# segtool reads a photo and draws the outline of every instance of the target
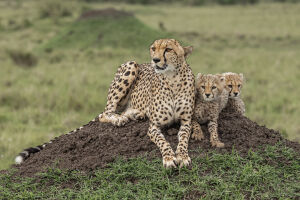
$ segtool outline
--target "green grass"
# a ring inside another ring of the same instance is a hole
[[[131,159],[127,161],[120,159],[105,169],[96,171],[90,174],[85,174],[74,171],[65,171],[50,168],[43,173],[34,178],[22,178],[14,177],[10,174],[6,175],[0,175],[0,197],[7,199],[35,199],[39,198],[46,199],[159,199],[268,199],[296,199],[300,195],[299,190],[300,172],[300,159],[299,154],[290,149],[281,145],[269,146],[258,152],[249,151],[248,157],[240,157],[235,151],[224,155],[211,152],[210,154],[193,159],[193,165],[192,169],[168,170],[163,169],[161,161],[158,159],[150,162],[143,158]]]
[[[93,47],[96,48],[101,48],[108,47],[112,48],[135,49],[139,49],[143,48],[144,44],[151,44],[155,39],[160,38],[165,38],[167,34],[148,27],[142,23],[134,17],[130,16],[125,17],[127,16],[117,19],[110,17],[104,17],[95,19],[91,18],[91,19],[80,20],[73,23],[52,39],[44,46],[45,49],[68,48],[85,49]]]
[[[278,129],[289,139],[300,141],[300,135],[299,116],[300,118],[299,87],[300,74],[299,45],[300,37],[299,14],[300,4],[260,4],[253,6],[219,6],[187,7],[176,5],[160,5],[152,6],[86,3],[78,1],[60,3],[60,12],[54,12],[47,17],[41,16],[53,1],[27,0],[29,1],[0,1],[0,130],[0,169],[8,168],[15,156],[24,148],[42,143],[78,127],[87,122],[101,112],[105,106],[107,90],[117,68],[120,64],[130,60],[135,60],[140,63],[149,62],[149,46],[153,38],[171,35],[186,45],[193,45],[195,50],[188,60],[194,72],[211,73],[231,71],[244,73],[247,81],[242,91],[246,104],[246,115],[261,124],[266,124],[268,128]],[[81,22],[76,21],[83,10],[113,7],[135,13],[136,18],[121,19],[121,21],[105,20]],[[16,64],[11,58],[11,51],[18,55],[30,55],[38,60],[35,66],[28,67]],[[97,45],[91,45],[99,32],[105,33]],[[66,40],[61,38],[72,30],[73,34]],[[123,22],[128,25],[125,32],[120,31]],[[163,22],[166,31],[160,30],[158,22]],[[53,49],[45,52],[46,47]],[[137,43],[133,39],[136,35]]]

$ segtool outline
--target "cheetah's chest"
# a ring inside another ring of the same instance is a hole
[[[181,107],[178,102],[183,102],[183,100],[178,93],[181,90],[175,91],[165,85],[161,86],[158,91],[161,91],[152,96],[152,108],[150,113],[151,113],[153,119],[161,125],[166,125],[171,124],[179,120],[180,116],[180,110],[182,110],[177,108]]]
[[[209,121],[213,119],[218,115],[219,109],[218,102],[214,101],[212,102],[196,102],[195,110],[194,114],[194,118],[201,124],[207,123]]]

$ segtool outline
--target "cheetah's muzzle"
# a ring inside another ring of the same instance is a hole
[[[165,65],[164,63],[163,67],[161,67],[157,65],[155,65],[155,68],[158,70],[165,70],[167,67],[166,63]]]

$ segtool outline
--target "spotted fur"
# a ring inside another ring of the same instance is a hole
[[[225,77],[226,90],[224,90],[222,97],[222,106],[225,105],[224,107],[232,109],[234,111],[243,115],[245,114],[245,105],[241,97],[241,90],[243,86],[244,81],[244,77],[243,74],[239,74],[230,72],[226,72],[221,75]]]
[[[223,91],[225,87],[225,80],[224,76],[213,75],[209,74],[207,75],[203,75],[199,73],[196,79],[196,94],[195,107],[193,116],[192,121],[192,138],[196,140],[202,140],[204,137],[200,124],[208,123],[208,130],[210,134],[210,141],[212,145],[220,148],[224,147],[224,143],[219,140],[218,131],[217,132],[218,126],[218,121],[220,110],[220,99]]]
[[[180,166],[186,166],[190,164],[191,160],[188,154],[188,141],[190,136],[191,122],[194,104],[194,77],[190,68],[185,59],[192,51],[191,47],[182,47],[179,42],[173,39],[161,39],[156,41],[150,46],[151,64],[138,64],[134,61],[128,62],[120,66],[109,89],[107,100],[107,104],[103,113],[99,115],[100,122],[108,122],[120,127],[125,124],[130,120],[134,120],[147,117],[150,122],[148,135],[153,142],[157,145],[161,152],[163,159],[163,164],[166,168]],[[175,122],[180,122],[181,126],[178,135],[179,142],[175,154],[169,144],[161,132],[161,127],[171,124]]]

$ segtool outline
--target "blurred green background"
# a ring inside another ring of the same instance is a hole
[[[251,119],[270,128],[278,130],[286,137],[292,140],[300,141],[300,127],[299,123],[300,111],[299,101],[300,97],[300,5],[296,1],[222,0],[208,1],[202,0],[170,1],[131,0],[125,1],[79,0],[62,1],[58,0],[1,0],[0,6],[0,169],[6,168],[13,163],[14,157],[24,148],[40,144],[80,126],[86,123],[101,112],[105,105],[108,88],[118,66],[129,60],[135,60],[139,63],[150,62],[148,47],[155,39],[170,37],[175,38],[185,45],[194,45],[194,53],[187,59],[194,72],[217,73],[230,71],[244,73],[247,80],[243,90],[243,96],[246,103],[246,115]],[[107,8],[113,8],[133,14],[128,16],[111,9],[104,12],[92,11]],[[93,17],[80,17],[83,13],[95,16]]]

